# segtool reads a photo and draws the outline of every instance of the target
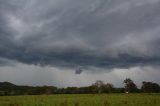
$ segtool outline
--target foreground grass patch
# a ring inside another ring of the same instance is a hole
[[[77,94],[73,95],[50,95],[32,96],[4,96],[0,97],[0,106],[160,106],[160,95],[158,94]]]

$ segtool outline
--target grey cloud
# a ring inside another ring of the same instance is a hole
[[[160,16],[159,12],[160,8],[160,0],[98,0],[52,0],[6,0],[4,1],[0,1],[0,24],[1,22],[0,31],[0,57],[19,61],[28,64],[39,64],[43,66],[49,65],[53,66],[62,67],[67,67],[71,68],[80,66],[84,66],[86,68],[94,66],[94,67],[113,68],[127,68],[135,66],[155,65],[159,65],[160,61],[160,51],[159,46],[160,37],[159,33],[160,25]]]
[[[78,68],[75,70],[75,74],[80,74],[84,71],[83,70],[82,68]]]
[[[11,66],[9,67],[14,66],[15,66],[16,62],[17,61],[12,61],[7,59],[1,58],[0,59],[0,67],[5,66]]]
[[[82,74],[76,75],[74,72],[74,70],[63,69],[59,69],[54,67],[48,67],[50,66],[45,67],[41,67],[33,65],[28,65],[20,63],[16,63],[16,65],[14,66],[8,66],[0,67],[0,81],[8,81],[18,85],[35,85],[33,86],[40,85],[52,85],[60,87],[77,86],[86,86],[90,85],[96,81],[97,80],[102,80],[106,83],[110,82],[111,83],[115,85],[117,87],[123,87],[123,80],[128,77],[131,78],[140,88],[142,80],[143,81],[150,81],[159,83],[160,77],[159,79],[160,70],[159,72],[159,67],[134,67],[127,69],[113,69],[111,72],[107,73],[105,71],[106,69],[100,72],[97,70],[103,70],[98,68],[97,68],[95,72],[91,71],[93,70],[88,70],[81,73]]]

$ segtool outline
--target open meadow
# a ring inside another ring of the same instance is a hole
[[[49,95],[31,96],[1,96],[0,99],[0,106],[160,106],[160,94],[72,94],[74,95],[68,94],[64,94],[66,95]]]

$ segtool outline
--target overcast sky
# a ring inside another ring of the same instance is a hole
[[[0,0],[0,81],[9,81],[16,84],[23,85],[53,85],[61,87],[72,86],[86,86],[91,84],[97,80],[101,80],[112,83],[116,86],[123,86],[123,80],[128,77],[132,79],[139,85],[143,81],[151,81],[160,83],[160,37],[160,0]]]

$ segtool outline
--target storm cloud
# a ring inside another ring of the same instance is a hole
[[[10,66],[14,66],[14,61],[24,64],[30,65],[62,68],[65,69],[73,69],[77,71],[77,67],[83,67],[83,70],[78,71],[78,74],[84,71],[99,68],[108,72],[115,69],[129,69],[135,67],[152,67],[160,65],[160,12],[160,0],[1,0],[0,3],[0,67]]]

